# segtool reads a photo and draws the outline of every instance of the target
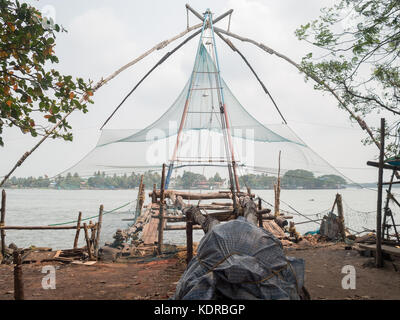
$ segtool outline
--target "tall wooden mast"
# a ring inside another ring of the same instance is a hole
[[[212,44],[211,48],[213,61],[217,72],[213,72],[215,79],[221,123],[221,127],[223,135],[226,158],[230,182],[230,188],[233,195],[240,191],[239,182],[237,172],[237,164],[235,158],[228,113],[225,102],[217,51],[216,47],[212,16],[210,9],[207,9],[202,18],[197,12],[196,17],[201,17],[203,22],[197,55],[198,56],[205,36],[204,33],[207,28],[211,34],[208,38],[212,39]],[[195,63],[190,82],[184,108],[177,135],[177,138],[173,153],[169,166],[166,181],[166,188],[168,188],[175,161],[177,161],[178,150],[180,146],[181,138],[187,116],[194,83],[195,71],[196,63]]]

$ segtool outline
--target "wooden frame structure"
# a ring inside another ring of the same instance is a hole
[[[385,119],[381,117],[381,124],[380,135],[381,139],[380,144],[381,146],[379,158],[379,162],[368,161],[367,165],[379,168],[378,175],[378,193],[377,206],[376,239],[376,267],[383,267],[382,243],[400,245],[400,237],[397,228],[400,225],[396,225],[391,209],[388,207],[391,199],[396,205],[400,207],[400,203],[391,192],[392,185],[400,182],[393,182],[394,177],[400,169],[400,167],[387,164],[386,165],[384,159],[385,155],[384,151],[385,135]],[[386,203],[384,209],[384,216],[382,220],[383,185],[389,185],[389,189],[386,190]],[[384,169],[392,170],[392,173],[390,182],[383,182],[383,175]],[[394,230],[394,234],[390,236],[389,230],[392,226]],[[396,238],[395,242],[391,240],[392,236]]]

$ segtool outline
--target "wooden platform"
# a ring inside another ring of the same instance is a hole
[[[382,252],[390,255],[400,257],[400,248],[398,248],[386,245],[382,245],[381,248],[382,248]],[[376,250],[376,245],[374,244],[359,244],[360,249],[369,250],[374,252],[375,254]]]
[[[158,231],[159,219],[155,218],[152,217],[149,222],[150,223],[145,224],[143,228],[142,238],[144,245],[154,245],[158,240]],[[165,228],[167,222],[166,218],[163,222],[163,228]]]

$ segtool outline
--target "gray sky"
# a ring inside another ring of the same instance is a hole
[[[231,31],[263,43],[297,61],[312,49],[309,45],[296,39],[294,32],[296,28],[318,17],[320,8],[333,4],[333,0],[273,0],[184,1],[154,1],[69,0],[65,1],[26,1],[41,9],[50,5],[55,11],[57,23],[63,25],[69,32],[57,37],[55,50],[60,62],[57,68],[64,73],[98,81],[161,41],[172,37],[186,28],[186,2],[202,13],[208,6],[217,15],[234,8],[231,24]],[[294,67],[274,56],[269,55],[252,45],[233,40],[255,69],[272,94],[290,126],[311,148],[345,175],[357,182],[376,181],[377,171],[366,167],[366,161],[375,159],[378,153],[376,146],[363,146],[360,140],[366,136],[357,125],[351,123],[346,112],[338,108],[335,100],[330,96],[314,90],[312,83],[305,83],[302,76]],[[174,45],[153,54],[120,75],[98,91],[94,96],[95,105],[90,105],[88,114],[75,113],[70,118],[70,123],[74,129],[74,141],[48,140],[15,172],[16,176],[54,175],[73,165],[94,147],[100,135],[99,127],[124,96],[159,58]],[[182,89],[192,69],[197,41],[192,41],[173,56],[148,78],[108,124],[106,128],[142,128],[157,119],[172,103]],[[279,116],[254,77],[238,56],[217,39],[222,75],[241,104],[262,123],[275,123],[280,121]],[[29,136],[23,136],[19,130],[6,128],[4,132],[5,147],[0,149],[0,175],[6,174],[23,153],[32,147],[37,140]],[[378,125],[380,116],[371,116],[367,123],[372,126]],[[198,19],[190,15],[190,25],[198,24]],[[227,19],[217,24],[223,28],[227,28]]]

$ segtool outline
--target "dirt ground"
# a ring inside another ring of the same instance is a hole
[[[100,300],[105,299],[110,300],[153,299],[151,300],[167,299],[173,296],[177,282],[185,269],[185,265],[181,263],[175,258],[162,259],[164,260],[145,262],[113,263],[97,263],[91,266],[70,264],[66,265],[51,263],[57,266],[56,273],[56,289],[43,290],[42,285],[42,280],[45,274],[41,272],[43,266],[51,264],[23,264],[23,271],[25,299],[44,300],[50,299],[83,300]],[[0,300],[13,299],[13,266],[0,265]]]
[[[345,250],[344,244],[336,244],[328,247],[313,248],[302,250],[285,250],[287,255],[305,259],[305,285],[313,300],[339,299],[364,300],[375,300],[400,299],[400,265],[399,261],[385,261],[385,266],[381,270],[374,267],[374,258],[361,257],[357,250]],[[354,266],[356,274],[356,289],[348,289],[346,290],[342,288],[342,279],[347,275],[342,272],[342,268],[346,265],[350,265]]]
[[[173,296],[177,282],[185,269],[185,264],[174,257],[170,257],[160,260],[148,261],[138,260],[120,263],[97,263],[91,266],[70,264],[51,263],[59,268],[56,271],[56,290],[43,290],[41,283],[45,274],[40,272],[45,264],[23,264],[23,271],[25,294],[25,299],[76,299],[80,300],[93,299],[167,299]],[[300,250],[286,249],[287,255],[305,259],[306,267],[306,287],[310,293],[312,299],[400,299],[400,272],[396,272],[392,262],[386,262],[385,267],[379,270],[367,265],[373,258],[361,257],[356,250],[345,250],[343,245],[338,244],[331,246]],[[13,266],[0,265],[0,300],[13,299]],[[356,272],[356,290],[342,290],[341,282],[344,276],[341,272],[343,265],[354,265]]]

